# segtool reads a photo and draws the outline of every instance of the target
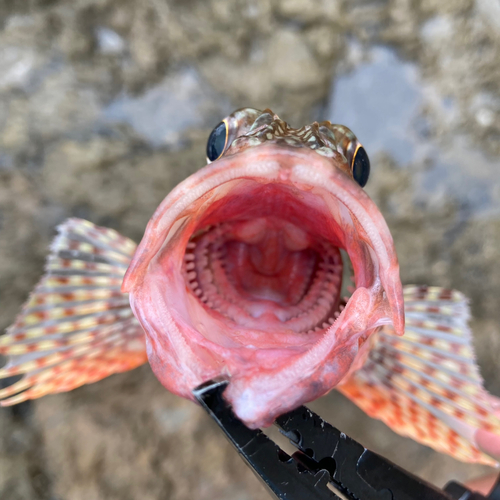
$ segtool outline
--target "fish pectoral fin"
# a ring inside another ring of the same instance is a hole
[[[463,461],[483,463],[494,466],[500,461],[500,401],[486,391],[476,361],[468,322],[470,315],[468,301],[461,293],[437,287],[406,286],[404,290],[406,325],[404,337],[397,337],[390,327],[385,327],[378,333],[366,364],[337,389],[372,417],[381,420],[396,432]]]
[[[0,355],[7,356],[7,364],[0,369],[0,379],[22,375],[18,381],[0,391],[0,405],[5,406],[40,397],[47,394],[68,391],[85,384],[97,381],[114,373],[130,370],[147,361],[144,334],[129,305],[128,295],[120,291],[122,280],[136,247],[135,243],[113,230],[97,226],[85,220],[72,218],[65,221],[59,228],[46,263],[46,272],[28,299],[14,323],[0,339]]]

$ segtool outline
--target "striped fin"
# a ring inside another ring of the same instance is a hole
[[[133,315],[129,304],[128,295],[120,291],[122,280],[136,247],[135,243],[113,230],[97,226],[83,219],[69,219],[58,227],[58,236],[53,241],[46,265],[46,273],[28,299],[15,322],[0,339],[0,355],[7,356],[7,364],[0,369],[0,379],[22,374],[21,379],[0,391],[0,405],[5,406],[40,397],[47,394],[68,391],[85,384],[97,381],[112,374],[132,369],[147,361],[143,330]]]
[[[381,420],[397,433],[410,437],[439,451],[466,462],[476,462],[495,466],[500,460],[500,424],[497,399],[486,392],[476,363],[471,334],[468,324],[470,314],[467,300],[461,293],[436,287],[409,286],[404,288],[406,329],[404,337],[397,337],[390,328],[384,327],[376,336],[367,361],[363,367],[337,388],[370,416]]]

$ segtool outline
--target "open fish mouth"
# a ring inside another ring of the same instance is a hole
[[[167,389],[188,398],[193,388],[211,378],[222,376],[231,380],[225,395],[240,418],[251,427],[268,425],[278,415],[328,392],[364,361],[371,334],[384,324],[393,324],[397,334],[404,332],[403,298],[397,259],[391,235],[381,214],[360,186],[335,165],[336,158],[327,158],[310,149],[269,143],[224,157],[205,167],[175,188],[160,205],[150,222],[125,278],[122,289],[130,293],[131,305],[146,333],[148,357],[155,374]],[[349,299],[341,294],[343,268],[341,249],[349,256],[354,272],[354,290]]]

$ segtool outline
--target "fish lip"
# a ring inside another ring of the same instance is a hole
[[[153,278],[152,261],[172,236],[174,224],[183,224],[178,220],[194,202],[205,196],[213,189],[235,179],[261,179],[289,184],[307,189],[320,188],[333,195],[353,214],[358,224],[365,232],[369,245],[378,264],[379,281],[369,290],[362,286],[358,288],[336,323],[338,327],[362,297],[366,305],[376,297],[390,308],[377,324],[370,325],[370,330],[385,323],[392,323],[397,334],[404,332],[404,313],[402,288],[399,276],[399,268],[392,238],[385,222],[377,207],[360,187],[333,163],[344,161],[342,157],[326,158],[307,148],[295,148],[269,144],[259,146],[219,160],[202,169],[177,186],[159,206],[149,223],[123,282],[122,291],[130,293],[131,306],[146,332],[148,355],[152,367],[161,382],[170,390],[185,397],[191,397],[191,389],[210,378],[223,374],[233,377],[226,393],[236,412],[250,426],[266,425],[281,412],[322,395],[335,386],[350,369],[358,352],[358,346],[354,336],[349,344],[348,333],[345,329],[344,350],[327,366],[321,366],[327,348],[323,346],[323,355],[314,356],[313,348],[297,354],[283,351],[280,355],[289,356],[291,370],[251,370],[246,364],[246,372],[238,374],[235,368],[243,355],[252,360],[253,353],[241,353],[243,348],[227,349],[179,326],[178,318],[161,297],[161,286],[168,290],[169,282],[165,275]],[[297,371],[304,363],[308,363],[311,379],[300,387],[292,385],[294,395],[285,396],[283,392],[293,380],[293,370]],[[274,394],[272,390],[261,391],[269,377],[281,380]],[[337,378],[324,370],[338,373]],[[165,373],[165,366],[169,367],[171,373]],[[333,327],[327,331],[333,334]]]

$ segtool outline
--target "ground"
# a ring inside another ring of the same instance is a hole
[[[138,240],[154,209],[174,185],[204,164],[205,141],[212,127],[233,109],[245,106],[272,109],[295,126],[324,118],[350,126],[364,144],[372,159],[372,176],[366,189],[381,209],[393,234],[400,259],[403,282],[455,287],[470,296],[478,359],[488,389],[500,396],[500,326],[498,313],[500,292],[500,176],[500,6],[495,0],[374,0],[369,2],[324,0],[167,0],[45,0],[25,2],[2,1],[0,14],[0,324],[7,327],[42,272],[44,259],[55,226],[69,216],[81,216]],[[0,410],[0,497],[11,500],[148,499],[265,499],[267,494],[198,407],[166,392],[146,367],[67,393]],[[484,468],[462,464],[395,435],[335,392],[312,405],[325,418],[366,445],[441,486],[451,478],[464,480],[484,472]]]

